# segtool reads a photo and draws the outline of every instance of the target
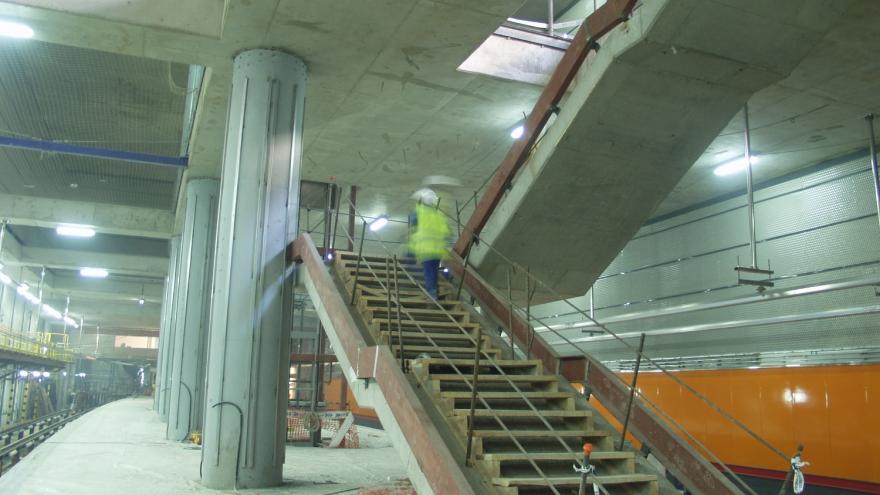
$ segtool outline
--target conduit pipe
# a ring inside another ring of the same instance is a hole
[[[863,278],[844,279],[823,284],[797,287],[770,291],[755,295],[712,302],[686,304],[653,310],[623,314],[602,319],[602,325],[642,320],[652,318],[750,304],[783,299],[800,296],[822,294],[828,292],[871,286],[880,286],[880,275],[875,277]],[[575,323],[548,325],[553,330],[563,330],[594,327],[597,325],[589,320]],[[537,329],[539,333],[551,331],[545,328]]]
[[[656,336],[680,334],[745,327],[762,326],[784,323],[788,323],[826,319],[850,316],[856,316],[880,313],[880,305],[855,307],[779,316],[742,320],[735,320],[660,329],[647,332],[652,337]],[[634,338],[638,338],[645,332],[641,330],[637,332],[618,333],[616,337],[607,335],[569,339],[570,342],[579,343]],[[558,340],[553,342],[547,342],[552,346],[570,345],[565,341]]]

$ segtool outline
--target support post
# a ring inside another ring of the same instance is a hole
[[[871,168],[875,194],[875,202],[878,215],[878,221],[880,221],[880,172],[878,172],[878,167],[876,143],[874,127],[873,121],[875,116],[871,113],[865,117],[869,133],[870,157]]]
[[[170,440],[182,441],[188,438],[190,432],[202,429],[206,350],[209,318],[214,246],[216,231],[218,197],[220,184],[217,179],[194,179],[187,182],[186,210],[179,257],[178,282],[173,308],[176,314],[171,368],[170,401],[166,438]]]
[[[355,275],[353,283],[351,301],[350,299],[350,304],[354,305],[356,298],[357,290],[357,286],[358,282],[364,243],[367,224],[366,220],[364,220],[362,225],[361,236],[356,264]]]
[[[401,315],[401,305],[399,284],[398,277],[398,259],[396,255],[393,257],[394,267],[393,279],[395,294],[397,330],[399,351],[400,353],[400,364],[402,372],[406,372],[405,349],[403,338]],[[391,330],[390,321],[390,314],[388,327],[390,335]]]
[[[554,0],[548,0],[548,36],[554,36],[554,25],[555,19],[554,4]]]
[[[477,329],[472,378],[472,392],[470,404],[470,409],[468,419],[468,430],[466,448],[465,464],[469,466],[473,464],[471,462],[473,446],[473,434],[475,427],[475,407],[476,407],[479,372],[482,335],[482,326],[478,326]]]
[[[280,486],[285,455],[290,323],[293,317],[293,268],[286,263],[285,248],[297,236],[306,67],[300,59],[279,50],[252,49],[240,53],[234,58],[222,173],[213,282],[202,455],[202,482],[207,488],[224,490]]]
[[[749,237],[751,256],[751,268],[758,269],[757,261],[756,232],[754,207],[753,180],[751,157],[750,132],[748,102],[743,106],[744,126],[745,163],[746,169],[748,218]]]
[[[348,250],[351,253],[354,249],[354,238],[353,238],[355,226],[356,207],[357,191],[357,186],[351,185],[349,192],[349,203],[348,226],[349,237]]]
[[[642,333],[640,337],[640,341],[632,381],[622,429],[620,441],[618,447],[618,451],[622,451],[624,446],[625,439],[629,424],[635,393],[645,341],[646,334]]]
[[[158,358],[159,367],[157,371],[156,390],[159,416],[161,421],[167,421],[170,404],[170,391],[171,367],[173,351],[174,333],[174,313],[176,288],[181,236],[173,236],[170,242],[170,253],[168,274],[166,278],[160,325],[160,348]],[[80,329],[80,351],[84,350],[81,345],[83,325],[81,320]]]

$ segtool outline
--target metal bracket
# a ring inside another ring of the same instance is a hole
[[[756,286],[758,291],[762,292],[768,288],[772,288],[775,284],[771,281],[774,271],[769,269],[766,270],[755,267],[737,266],[733,268],[737,273],[737,281],[739,285],[747,285]],[[743,278],[743,273],[747,274],[758,275],[763,275],[767,277],[766,279]]]

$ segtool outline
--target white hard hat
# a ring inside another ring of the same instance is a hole
[[[414,199],[426,205],[431,206],[437,206],[439,202],[439,198],[437,194],[431,189],[427,188],[421,188],[412,195],[412,199]]]
[[[459,187],[461,186],[461,182],[454,178],[446,176],[440,175],[432,175],[424,178],[422,185],[427,187],[434,186]]]

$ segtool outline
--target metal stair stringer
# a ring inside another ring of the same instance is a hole
[[[406,468],[410,480],[419,494],[454,495],[475,495],[460,466],[454,459],[440,433],[423,407],[387,346],[370,345],[359,330],[349,306],[335,284],[309,234],[303,234],[292,243],[289,259],[299,264],[299,274],[346,376],[358,404],[374,409]]]

